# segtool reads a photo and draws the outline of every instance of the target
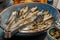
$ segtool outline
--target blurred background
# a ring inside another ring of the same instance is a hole
[[[53,5],[55,7],[59,9],[60,9],[60,5],[58,4],[60,4],[60,0],[0,0],[0,12],[4,9],[12,5],[20,4],[23,3],[36,2],[47,4]]]
[[[25,3],[33,2],[37,2],[46,4],[50,4],[60,9],[59,3],[60,5],[60,0],[0,0],[0,7],[5,7],[18,4]]]

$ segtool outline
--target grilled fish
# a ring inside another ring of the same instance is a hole
[[[9,24],[7,25],[6,29],[8,31],[10,28],[14,20],[15,20],[17,12],[15,10],[9,19]],[[12,18],[12,19],[11,19]],[[10,21],[11,20],[11,21]]]
[[[14,18],[17,14],[19,12],[13,11],[11,15],[7,21],[6,24],[9,24],[12,19],[14,19]]]
[[[28,10],[28,6],[25,6],[25,7],[21,9],[19,14],[20,16],[19,20],[20,19],[26,18],[24,17],[26,13]]]
[[[37,11],[37,6],[36,6],[32,8],[24,15],[25,18],[31,15],[29,15],[30,13],[32,15],[35,11],[37,12],[36,9]]]

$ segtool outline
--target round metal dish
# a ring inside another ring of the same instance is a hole
[[[45,10],[43,11],[48,10],[49,10],[49,14],[50,12],[53,16],[54,20],[54,23],[58,18],[58,12],[59,14],[58,10],[51,6],[52,5],[38,3],[24,3],[22,4],[14,5],[10,7],[9,7],[3,11],[2,11],[0,15],[1,15],[1,19],[2,19],[1,23],[2,27],[6,27],[7,25],[5,23],[9,16],[14,10],[18,11],[26,5],[28,5],[29,8],[33,8],[31,7],[36,6],[38,7],[38,10]],[[52,25],[51,26],[44,30],[43,30],[36,32],[28,33],[24,33],[20,32],[17,34],[15,35],[30,35],[28,36],[39,34],[45,31],[51,27]]]

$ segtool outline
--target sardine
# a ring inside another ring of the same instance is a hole
[[[6,23],[9,24],[12,19],[15,19],[12,17],[15,17],[17,13],[15,10],[14,13],[13,11],[10,17],[7,21]]]
[[[20,19],[22,19],[28,10],[28,6],[25,6],[25,7],[21,9],[19,15],[20,13]]]

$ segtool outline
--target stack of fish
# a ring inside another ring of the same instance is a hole
[[[23,33],[27,32],[36,32],[44,30],[50,27],[53,22],[53,17],[50,13],[49,15],[49,11],[47,11],[37,10],[38,7],[36,6],[32,7],[34,8],[29,9],[28,6],[26,6],[19,11],[20,12],[14,11],[13,11],[6,23],[7,24],[7,28],[5,29],[9,29],[7,30],[11,31],[20,26],[21,28],[21,26],[29,23],[32,23],[28,25],[24,28],[21,30],[20,28],[19,32],[25,32]],[[30,31],[28,31],[28,30],[29,30]]]

